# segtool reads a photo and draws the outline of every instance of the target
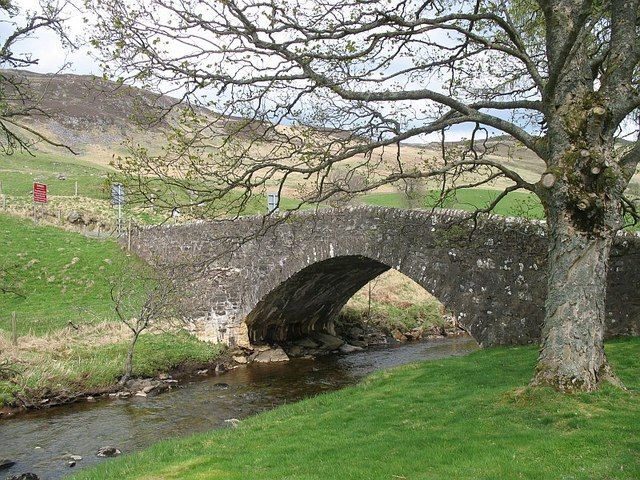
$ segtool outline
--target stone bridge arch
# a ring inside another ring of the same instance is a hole
[[[339,255],[311,263],[282,281],[275,288],[265,285],[257,295],[260,299],[245,317],[249,339],[252,343],[277,342],[304,336],[313,331],[329,331],[329,325],[349,299],[363,286],[371,280],[388,270],[390,266],[376,260],[360,255]]]
[[[143,258],[162,266],[206,265],[191,282],[192,291],[186,300],[191,315],[205,325],[205,335],[210,339],[231,344],[258,341],[280,340],[324,327],[359,288],[389,268],[394,268],[421,285],[457,316],[460,323],[481,345],[524,344],[539,341],[546,293],[546,243],[544,223],[486,215],[475,224],[463,221],[464,214],[454,211],[413,211],[373,207],[356,208],[289,214],[272,218],[246,217],[233,221],[201,222],[186,225],[138,230],[132,237],[132,246]],[[640,278],[640,242],[638,237],[631,235],[619,237],[611,257],[607,306],[609,335],[638,333],[640,329],[640,295],[636,287]]]

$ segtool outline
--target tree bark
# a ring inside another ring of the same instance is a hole
[[[610,370],[604,350],[605,302],[608,262],[614,235],[613,231],[587,233],[575,227],[565,213],[549,216],[548,289],[542,345],[535,374],[532,384],[553,387],[558,390],[567,392],[580,391],[592,391],[598,388],[600,381],[605,380],[621,385]]]

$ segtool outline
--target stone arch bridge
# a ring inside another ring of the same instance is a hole
[[[546,292],[546,243],[544,223],[489,215],[480,217],[475,227],[464,219],[464,214],[453,210],[415,211],[373,207],[355,207],[346,209],[252,217],[140,229],[132,233],[132,248],[147,261],[188,277],[189,288],[185,304],[191,317],[204,324],[207,338],[232,345],[279,341],[326,329],[350,297],[369,281],[393,267],[429,291],[457,316],[459,322],[482,346],[533,343],[540,338]],[[610,262],[607,303],[607,332],[609,336],[640,333],[640,237],[633,235],[622,235],[617,238]]]

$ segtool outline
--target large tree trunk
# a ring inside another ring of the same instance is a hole
[[[562,391],[594,391],[604,379],[618,383],[608,364],[604,349],[606,307],[605,302],[609,256],[615,235],[622,222],[621,197],[628,181],[619,167],[614,138],[614,130],[609,123],[612,116],[614,100],[598,90],[591,69],[587,42],[580,43],[566,60],[563,44],[571,43],[572,33],[587,17],[589,5],[576,0],[546,2],[547,32],[547,50],[550,61],[564,64],[553,93],[548,102],[547,159],[547,170],[538,185],[538,193],[545,207],[549,239],[548,264],[548,286],[542,344],[533,384],[551,386]]]
[[[618,383],[609,367],[604,350],[605,306],[606,282],[609,256],[615,231],[598,231],[586,233],[575,226],[567,211],[561,212],[549,212],[548,289],[542,347],[533,384],[551,386],[562,391],[594,391],[602,380],[609,380]]]

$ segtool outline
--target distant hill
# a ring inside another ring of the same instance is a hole
[[[0,75],[19,79],[28,92],[33,104],[44,112],[21,120],[43,130],[57,140],[83,153],[93,145],[112,147],[118,145],[127,134],[138,129],[137,124],[145,113],[151,118],[151,114],[169,106],[171,99],[135,88],[120,85],[92,76],[65,74],[39,74],[25,71],[1,70]],[[163,126],[164,120],[153,123],[151,128],[158,130]]]
[[[151,149],[158,148],[165,143],[164,133],[170,124],[177,121],[180,109],[175,109],[167,115],[167,109],[177,104],[177,99],[130,86],[126,86],[94,76],[67,74],[41,74],[19,70],[0,70],[0,75],[18,77],[27,84],[38,104],[45,114],[26,118],[24,122],[60,142],[70,146],[78,153],[80,158],[104,166],[115,156],[123,152],[122,144],[127,138]],[[492,150],[488,157],[501,161],[518,172],[528,181],[537,181],[545,167],[542,161],[532,152],[504,134],[491,139],[489,143]],[[419,168],[423,165],[426,157],[437,155],[439,144],[403,144],[402,159],[410,169],[414,165]],[[208,116],[215,126],[227,131],[245,120],[235,117],[223,117],[203,108],[198,108],[199,113]],[[344,137],[345,132],[328,129],[318,129],[319,134],[333,136],[337,138]],[[395,152],[388,149],[381,154],[396,163]],[[266,125],[255,122],[250,127],[255,131],[262,131]],[[498,181],[493,188],[504,187],[504,181]],[[50,148],[41,145],[42,150],[52,153]],[[56,149],[55,155],[69,155]]]
[[[17,78],[27,90],[34,104],[43,113],[24,118],[22,122],[77,151],[83,158],[103,164],[111,159],[112,155],[120,151],[122,142],[127,138],[133,138],[148,146],[156,146],[163,143],[163,132],[179,115],[179,109],[167,113],[170,107],[178,105],[179,100],[134,87],[123,85],[94,76],[67,74],[40,74],[25,70],[0,70],[0,76]],[[241,119],[230,117],[222,118],[205,109],[198,108],[199,112],[209,115],[225,128]],[[42,149],[49,150],[45,145],[40,145]]]

